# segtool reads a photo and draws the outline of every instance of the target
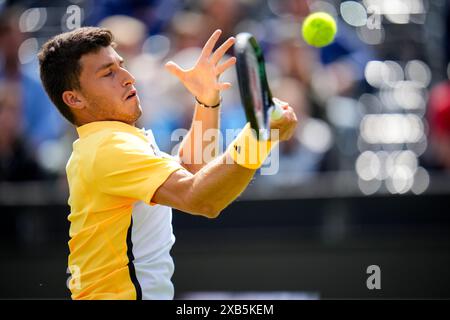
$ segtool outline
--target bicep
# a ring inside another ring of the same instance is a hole
[[[194,209],[191,204],[189,200],[193,185],[193,175],[188,171],[184,169],[180,169],[173,172],[167,179],[156,191],[153,196],[151,201],[158,204],[167,206],[187,212],[192,213]]]

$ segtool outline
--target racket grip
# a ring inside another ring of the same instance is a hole
[[[275,98],[272,99],[272,100],[274,104],[273,105],[271,108],[270,113],[270,119],[274,121],[279,120],[283,115],[284,110],[283,110],[282,106],[286,103],[281,102],[279,99]]]

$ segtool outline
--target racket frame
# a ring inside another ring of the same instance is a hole
[[[236,68],[240,94],[246,117],[252,128],[256,131],[258,139],[267,139],[270,122],[269,112],[274,105],[272,93],[268,84],[263,53],[261,48],[253,35],[245,32],[237,35],[235,44]],[[263,124],[260,124],[257,118],[256,111],[256,107],[253,100],[250,79],[249,69],[247,58],[247,50],[250,50],[255,56],[258,67],[257,73],[259,77],[261,88],[261,92],[258,93],[262,99],[262,108]]]

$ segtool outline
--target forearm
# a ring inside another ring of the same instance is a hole
[[[212,159],[216,158],[218,154],[219,146],[220,111],[220,107],[214,108],[206,108],[200,105],[196,102],[192,124],[190,129],[180,145],[179,156],[181,163],[186,169],[192,173],[196,173],[202,168]]]
[[[192,177],[192,181],[190,197],[193,202],[201,204],[201,210],[212,213],[212,217],[215,217],[244,191],[254,176],[256,170],[246,168],[235,163],[227,151],[219,157],[218,157],[205,166]]]
[[[260,168],[269,155],[271,150],[278,142],[278,140],[258,140],[248,122],[236,138],[228,147],[225,153],[221,156],[205,166],[192,177],[191,182],[191,192],[187,194],[194,204],[201,204],[199,207],[201,211],[212,212],[213,218],[217,215],[243,192],[251,180],[256,170]]]

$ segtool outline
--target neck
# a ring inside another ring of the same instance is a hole
[[[127,124],[134,127],[136,126],[136,124],[135,122],[131,123],[125,121],[110,119],[103,119],[101,120],[82,121],[78,121],[75,123],[75,127],[80,127],[87,124],[94,122],[109,121],[121,122],[125,124]]]

